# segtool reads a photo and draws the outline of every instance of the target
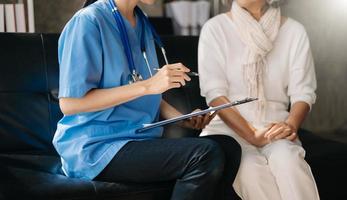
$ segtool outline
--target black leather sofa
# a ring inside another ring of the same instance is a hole
[[[0,199],[105,199],[128,200],[165,200],[170,198],[173,182],[166,182],[142,184],[134,183],[110,183],[91,181],[85,181],[69,178],[62,175],[60,161],[51,143],[57,121],[61,118],[62,114],[59,109],[57,96],[58,88],[58,79],[57,46],[58,34],[17,34],[1,33],[0,38]],[[306,133],[300,136],[307,151],[307,159],[311,166],[314,174],[323,200],[338,200],[347,199],[346,183],[347,177],[347,146],[341,143],[325,140],[314,135]],[[195,71],[197,64],[197,51],[198,37],[162,37],[171,62],[181,61]],[[196,108],[206,107],[204,99],[199,94],[198,78],[194,80],[185,87],[167,92],[163,97],[183,112],[189,112]],[[179,128],[174,126],[166,127],[164,137],[195,137],[198,133]]]

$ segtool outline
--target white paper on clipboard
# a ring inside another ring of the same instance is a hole
[[[158,127],[173,123],[183,120],[193,117],[202,115],[213,112],[223,109],[238,105],[258,100],[258,98],[247,98],[243,100],[236,101],[218,106],[209,108],[201,111],[195,112],[169,119],[165,120],[150,124],[144,124],[143,127],[137,130],[136,129],[136,133],[141,133],[147,130]]]

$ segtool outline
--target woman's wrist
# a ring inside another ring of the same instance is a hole
[[[245,139],[247,142],[253,145],[256,145],[257,141],[255,135],[256,134],[249,136],[246,138]]]
[[[256,145],[254,144],[258,143],[258,139],[256,135],[256,130],[251,130],[253,131],[249,131],[246,135],[245,133],[246,136],[247,137],[243,138],[251,144]]]
[[[265,145],[267,142],[268,141],[264,138],[257,137],[256,135],[249,137],[247,140],[249,143],[257,147],[261,147]]]
[[[293,128],[296,133],[298,131],[299,127],[298,123],[296,123],[293,119],[292,121],[289,117],[285,122],[292,130]]]

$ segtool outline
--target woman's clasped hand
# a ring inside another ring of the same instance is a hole
[[[252,142],[255,146],[262,147],[272,142],[282,139],[286,139],[291,141],[295,141],[297,138],[297,129],[292,125],[286,122],[279,122],[277,123],[273,123],[268,126],[265,128],[261,129],[257,129],[253,127],[250,128],[254,131],[254,136]]]

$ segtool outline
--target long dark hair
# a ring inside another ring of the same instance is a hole
[[[83,8],[84,8],[88,6],[91,4],[95,3],[97,0],[85,0],[84,5],[83,3]]]

